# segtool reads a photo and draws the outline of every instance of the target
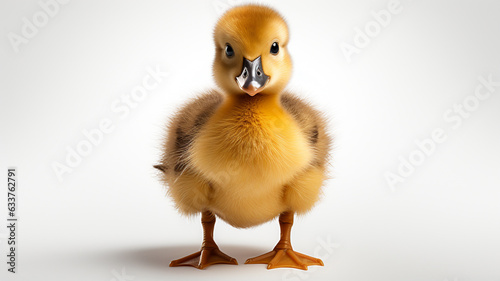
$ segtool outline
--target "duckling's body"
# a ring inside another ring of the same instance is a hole
[[[163,180],[169,187],[168,191],[179,211],[186,215],[202,213],[204,238],[201,251],[172,262],[171,266],[190,265],[201,269],[216,263],[237,264],[236,260],[221,252],[212,237],[216,216],[236,227],[249,227],[261,224],[278,216],[281,229],[281,238],[273,251],[247,261],[246,263],[266,263],[268,268],[289,267],[305,269],[310,265],[323,265],[321,260],[296,252],[291,248],[290,235],[294,214],[307,212],[317,202],[324,179],[330,141],[322,115],[305,102],[283,90],[290,78],[292,65],[287,49],[288,33],[286,24],[280,15],[270,8],[256,5],[246,5],[231,9],[218,21],[214,34],[216,53],[214,61],[214,78],[221,90],[208,91],[184,106],[170,122],[161,165],[154,166],[163,171]]]
[[[166,174],[166,179],[169,183],[170,192],[179,209],[186,214],[198,213],[204,210],[210,210],[227,222],[236,227],[245,227],[254,226],[270,220],[287,210],[302,212],[309,210],[316,201],[324,178],[327,137],[324,130],[324,123],[319,114],[301,100],[288,94],[281,96],[279,100],[273,96],[239,96],[226,98],[214,92],[199,98],[185,107],[173,122],[170,129],[176,137],[177,145],[171,145],[167,142],[167,159],[164,163],[176,163],[177,170]],[[186,119],[183,111],[190,111],[190,118]],[[300,111],[300,120],[296,120]],[[182,171],[177,163],[181,163]],[[199,103],[199,107],[192,106]]]

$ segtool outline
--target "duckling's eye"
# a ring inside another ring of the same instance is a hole
[[[234,51],[230,44],[226,44],[225,53],[228,58],[234,56]]]
[[[273,42],[273,43],[270,49],[270,53],[274,55],[277,55],[279,51],[279,46],[277,42]]]

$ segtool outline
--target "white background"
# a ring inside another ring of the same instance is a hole
[[[191,268],[168,268],[169,261],[199,250],[201,239],[200,217],[186,218],[178,215],[151,167],[158,160],[165,123],[179,105],[213,85],[211,70],[213,55],[212,30],[221,10],[242,1],[217,0],[203,1],[69,1],[16,52],[9,40],[10,31],[20,35],[24,16],[33,23],[33,15],[42,10],[37,1],[2,1],[0,5],[0,119],[1,217],[6,217],[6,168],[15,165],[19,171],[18,274],[8,273],[5,262],[7,228],[0,227],[1,251],[0,280],[120,280],[114,275],[125,270],[128,280],[347,280],[456,280],[487,281],[500,280],[500,87],[478,105],[460,125],[445,121],[443,114],[474,94],[480,76],[500,82],[500,6],[497,1],[401,1],[402,10],[348,62],[340,47],[342,43],[354,44],[355,28],[363,29],[374,18],[371,13],[386,9],[389,1],[266,1],[287,18],[291,35],[289,49],[295,66],[290,88],[326,113],[335,139],[330,180],[325,185],[323,198],[309,214],[296,219],[292,234],[294,248],[302,253],[323,257],[325,267],[312,267],[306,272],[290,269],[266,270],[264,265],[242,265],[246,259],[271,250],[280,235],[276,220],[252,229],[236,229],[218,220],[214,236],[222,250],[238,259],[239,266],[216,265],[202,271]],[[52,167],[54,161],[64,164],[68,146],[74,148],[85,139],[81,131],[95,129],[106,117],[112,120],[114,129],[60,182]],[[388,172],[396,173],[401,161],[419,150],[415,142],[428,138],[437,127],[443,129],[447,138],[392,190],[384,176]],[[140,84],[148,69],[158,67],[170,74],[125,118],[112,110],[111,105]]]

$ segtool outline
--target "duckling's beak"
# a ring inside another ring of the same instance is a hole
[[[237,82],[240,88],[249,95],[253,96],[260,92],[264,88],[266,84],[269,80],[269,76],[266,75],[263,70],[260,56],[255,59],[256,60],[250,61],[244,57],[243,62],[243,66],[242,71],[240,75],[236,77]]]

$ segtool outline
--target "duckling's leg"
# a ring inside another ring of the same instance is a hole
[[[197,252],[177,260],[175,260],[170,263],[170,267],[181,266],[191,266],[195,267],[199,269],[203,269],[211,265],[216,264],[238,264],[236,260],[220,251],[218,247],[213,238],[214,227],[216,219],[213,213],[209,211],[203,211],[201,220],[204,234],[203,239],[201,250]]]
[[[278,243],[272,251],[267,253],[247,260],[244,264],[268,264],[267,269],[282,268],[295,268],[305,270],[307,270],[309,265],[318,265],[322,266],[324,265],[321,259],[308,256],[294,251],[292,248],[290,236],[293,223],[294,213],[292,212],[285,212],[280,215],[279,220],[281,231],[281,237]]]

